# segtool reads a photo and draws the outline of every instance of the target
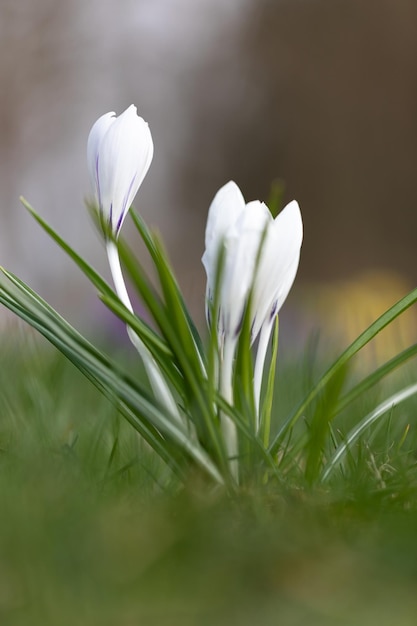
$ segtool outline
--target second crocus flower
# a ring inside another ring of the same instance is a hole
[[[292,201],[274,220],[266,204],[258,201],[246,203],[240,189],[231,180],[218,191],[210,206],[206,228],[205,251],[202,260],[207,275],[206,306],[210,323],[216,323],[219,342],[220,362],[220,391],[229,402],[233,401],[232,388],[233,362],[247,302],[251,293],[250,323],[251,327],[251,343],[259,336],[254,375],[254,393],[258,418],[262,378],[267,348],[274,321],[288,294],[297,272],[303,235],[301,214],[297,202]],[[234,427],[226,417],[225,434],[229,442],[229,456],[237,456],[237,441]],[[218,298],[219,304],[217,312],[212,310],[218,272],[217,267],[223,246],[223,261]]]
[[[275,316],[283,304],[293,283],[297,271],[303,234],[301,214],[297,202],[292,201],[274,220],[266,204],[258,201],[246,203],[242,194],[236,183],[230,181],[218,191],[210,206],[206,228],[205,251],[202,260],[207,276],[207,307],[209,308],[214,293],[220,249],[224,245],[224,259],[220,292],[220,305],[217,319],[219,335],[223,343],[237,338],[249,293],[252,289],[251,325],[252,331],[252,341],[257,337],[264,323]]]

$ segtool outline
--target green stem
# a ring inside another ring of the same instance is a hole
[[[265,341],[265,354],[257,355],[255,370],[256,373],[256,367],[261,367],[257,360],[262,357],[262,373],[265,366],[266,348],[269,343],[272,330],[272,345],[266,384],[266,388],[261,412],[259,420],[259,432],[261,432],[263,444],[267,450],[270,438],[271,418],[273,401],[275,386],[275,378],[278,350],[279,322],[277,315],[265,332],[267,338]]]

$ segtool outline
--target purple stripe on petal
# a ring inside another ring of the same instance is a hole
[[[137,172],[136,172],[132,179],[127,192],[125,200],[125,204],[124,208],[125,210],[130,208],[131,207],[126,207],[127,202],[127,198],[128,198],[131,192],[133,186],[135,182],[137,176]]]
[[[220,331],[222,336],[224,336],[226,327],[226,322],[224,313],[222,309],[220,307],[217,322],[217,326],[218,332]]]
[[[242,330],[244,318],[246,310],[246,305],[243,309],[241,316],[241,317],[237,326],[234,333],[234,336],[237,337],[241,331]]]
[[[278,302],[278,300],[276,300],[273,304],[270,313],[270,315],[269,318],[271,322],[277,312]]]
[[[251,344],[254,339],[254,335],[253,330],[255,325],[256,319],[256,315],[255,315],[252,321],[250,331],[250,343],[251,341]]]
[[[111,230],[113,229],[112,225],[113,217],[113,203],[110,204],[109,217],[109,225]]]
[[[128,199],[130,195],[133,185],[134,185],[137,174],[135,173],[129,185],[129,187],[125,196],[124,201],[122,207],[122,211],[117,222],[116,227],[116,235],[118,234],[120,230],[125,216],[127,211],[130,209],[130,206],[127,206]]]
[[[119,217],[119,218],[116,225],[116,234],[118,234],[121,228],[122,223],[125,215],[125,211],[123,211]]]

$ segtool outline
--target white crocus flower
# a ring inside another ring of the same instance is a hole
[[[221,248],[225,246],[219,298],[219,310],[215,312],[221,358],[220,388],[227,401],[232,401],[232,382],[233,361],[243,317],[250,292],[252,296],[250,314],[252,343],[260,333],[260,337],[255,367],[254,386],[256,405],[258,411],[263,370],[266,352],[274,321],[289,292],[297,272],[303,231],[300,211],[297,203],[293,200],[274,220],[266,205],[258,201],[246,203],[237,185],[232,180],[218,191],[209,209],[205,240],[206,248],[202,259],[207,275],[207,312],[210,319],[212,301],[216,286],[217,265]],[[234,425],[226,418],[225,435],[229,443],[229,454],[236,455],[237,438]]]
[[[90,131],[87,146],[87,157],[90,177],[95,196],[101,222],[106,236],[110,235],[117,238],[124,220],[138,190],[150,166],[153,156],[153,141],[148,125],[137,113],[136,107],[132,105],[116,118],[114,111],[106,113],[97,120]]]
[[[87,158],[89,171],[101,224],[105,237],[107,254],[115,288],[119,298],[128,310],[133,313],[133,309],[123,277],[117,245],[117,240],[122,225],[137,192],[150,166],[153,155],[153,141],[148,125],[137,113],[136,107],[132,105],[117,117],[111,112],[103,115],[94,124],[89,134],[87,146]],[[150,382],[155,395],[175,419],[182,421],[179,412],[170,390],[153,357],[138,335],[128,325],[127,330],[129,337],[142,359]]]

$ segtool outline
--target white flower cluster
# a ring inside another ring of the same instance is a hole
[[[207,275],[206,308],[209,323],[216,323],[219,342],[220,390],[228,402],[232,402],[232,385],[233,363],[246,306],[250,302],[251,343],[259,337],[254,376],[254,395],[258,414],[265,357],[274,321],[287,296],[295,278],[298,267],[303,234],[301,214],[297,202],[291,201],[274,220],[266,204],[259,201],[246,202],[238,186],[232,180],[217,192],[209,209],[205,240],[205,250],[202,260]],[[111,112],[100,117],[90,131],[87,150],[89,170],[97,207],[107,242],[110,263],[117,291],[122,300],[131,309],[117,257],[116,241],[125,217],[150,166],[153,155],[153,141],[148,125],[137,113],[136,106],[132,105],[117,117]],[[155,371],[155,366],[150,368],[150,379],[156,381],[154,388],[165,395],[165,403],[172,413],[174,404],[169,391]],[[235,427],[225,418],[224,431],[230,457],[237,453]],[[219,288],[218,311],[212,311],[220,256],[222,260],[221,283]],[[137,347],[146,361],[145,349]]]

